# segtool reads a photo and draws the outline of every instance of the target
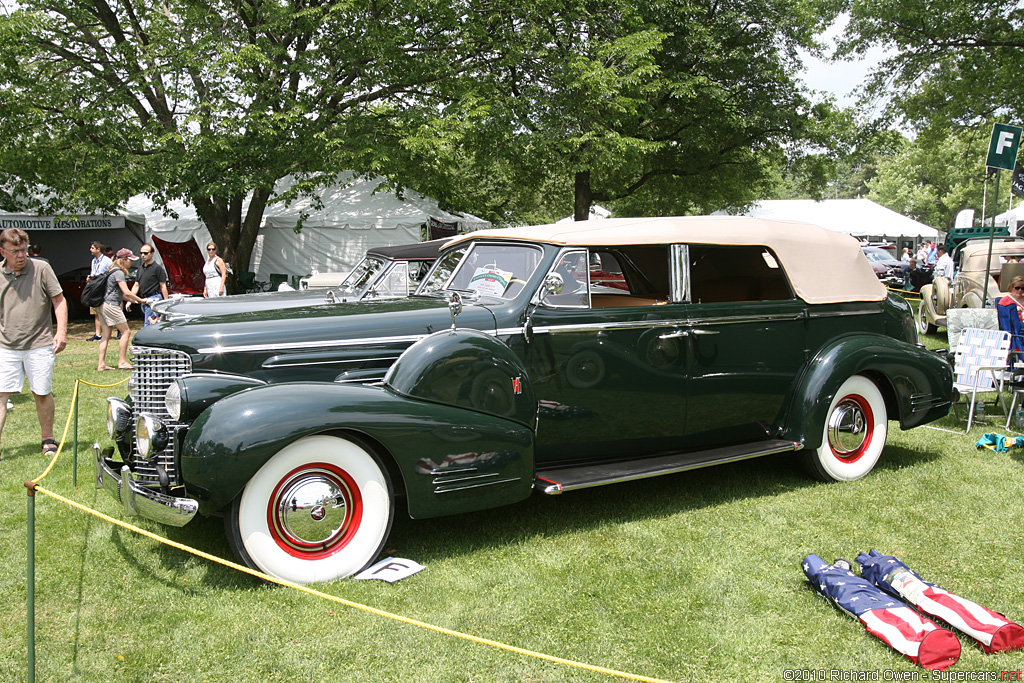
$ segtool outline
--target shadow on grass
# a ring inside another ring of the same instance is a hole
[[[407,518],[403,501],[396,502],[396,516],[384,553],[413,557],[424,563],[523,542],[538,536],[556,538],[599,529],[603,526],[664,518],[687,511],[711,508],[736,500],[766,498],[828,484],[811,479],[801,468],[797,453],[765,457],[659,477],[548,496],[536,492],[521,503],[460,515],[419,520]],[[138,552],[123,541],[121,529],[113,528],[112,541],[126,564],[142,575],[185,594],[193,594],[199,585],[183,586],[174,576],[188,560],[183,550],[161,544],[156,550],[160,568],[153,568],[151,559],[136,556]],[[155,524],[146,525],[159,535],[218,557],[240,563],[231,552],[220,517],[198,517],[184,527],[161,527]],[[939,451],[888,445],[876,469],[887,471],[909,468],[942,457]],[[268,584],[256,578],[220,565],[210,564],[199,586],[220,589],[245,589]]]

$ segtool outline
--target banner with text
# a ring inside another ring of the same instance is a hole
[[[125,219],[121,216],[85,216],[65,217],[18,215],[0,215],[0,230],[10,228],[18,228],[28,232],[35,230],[80,230],[103,229],[121,229],[125,227]]]

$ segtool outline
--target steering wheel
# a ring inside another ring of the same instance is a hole
[[[505,295],[514,296],[516,295],[524,289],[526,285],[525,281],[521,279],[513,277],[509,282],[504,292]],[[517,284],[521,287],[514,292],[510,291],[512,287]]]

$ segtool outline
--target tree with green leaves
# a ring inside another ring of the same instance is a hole
[[[869,198],[893,210],[945,232],[954,226],[957,214],[963,209],[975,209],[979,219],[985,202],[986,178],[984,160],[989,140],[990,126],[981,126],[974,129],[965,129],[946,134],[926,133],[906,143],[901,150],[878,164],[877,174],[869,183]],[[1004,173],[999,194],[1001,207],[994,211],[991,204],[995,197],[995,185],[989,180],[987,200],[989,215],[1007,210],[1005,203],[1009,198],[1009,175]]]
[[[500,3],[479,9],[473,3],[399,0],[387,3],[332,0],[243,0],[233,3],[172,0],[155,4],[129,0],[23,0],[16,11],[0,17],[0,164],[9,187],[22,194],[44,184],[57,193],[55,210],[74,207],[109,208],[144,190],[160,204],[179,197],[193,204],[236,272],[246,271],[265,208],[270,201],[287,201],[333,180],[337,171],[349,169],[370,173],[390,168],[391,152],[405,128],[436,115],[449,96],[445,89],[463,73],[493,59],[495,37],[486,28],[501,12]],[[286,195],[274,196],[275,182],[289,174],[299,180]]]
[[[1024,90],[1021,86],[1021,66],[1024,62],[1024,6],[1017,0],[849,0],[850,18],[842,48],[844,54],[860,54],[875,46],[885,47],[888,55],[875,70],[865,89],[867,97],[886,101],[892,118],[902,118],[917,129],[955,125],[975,126],[983,121],[997,120],[1020,125],[1024,120]]]
[[[570,14],[540,14],[509,26],[511,52],[476,75],[456,130],[449,118],[442,129],[428,126],[407,142],[411,165],[432,164],[421,190],[450,203],[472,189],[468,210],[499,222],[526,201],[538,201],[550,219],[556,209],[584,220],[595,201],[614,209],[618,215],[655,215],[701,213],[744,204],[765,195],[775,181],[775,168],[794,159],[809,162],[837,148],[838,114],[830,104],[813,104],[799,79],[798,47],[815,48],[813,36],[829,18],[800,0],[754,0],[726,3],[703,0],[684,4],[662,0],[644,2],[578,2]],[[493,168],[486,188],[471,180]],[[825,181],[822,173],[810,173],[817,187]],[[518,183],[530,189],[525,195],[508,183]]]

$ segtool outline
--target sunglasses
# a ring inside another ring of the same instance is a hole
[[[1024,291],[1024,286],[1016,286],[1012,288],[1012,289],[1016,291]]]
[[[140,255],[148,255],[152,253],[153,252],[147,251],[139,251]]]
[[[216,251],[216,248],[214,247],[207,247],[207,251]]]

